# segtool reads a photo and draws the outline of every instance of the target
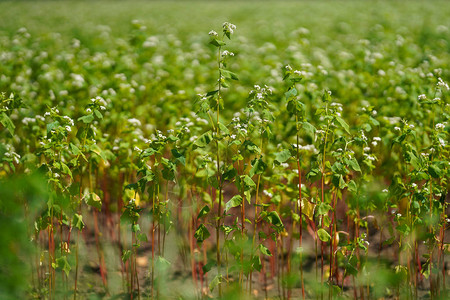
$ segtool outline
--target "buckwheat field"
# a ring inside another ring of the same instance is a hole
[[[450,184],[450,1],[145,1],[7,1],[0,4],[0,299],[417,299],[448,299],[450,280],[449,192]]]

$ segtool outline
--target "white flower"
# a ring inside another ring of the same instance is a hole
[[[100,110],[106,110],[106,107],[104,106],[100,106]]]
[[[233,24],[228,22],[224,22],[223,25],[223,31],[226,33],[233,34],[233,33],[236,28],[237,27]]]
[[[435,125],[436,130],[443,129],[445,128],[445,125],[441,123],[439,123]]]
[[[383,189],[382,192],[387,193],[388,193],[388,190],[387,189]]]
[[[376,141],[381,141],[381,138],[379,137],[374,137],[373,140]]]
[[[426,95],[424,94],[422,94],[418,96],[418,100],[422,100],[426,99]]]
[[[439,138],[439,142],[442,147],[445,147],[446,145],[445,141],[441,138]]]
[[[209,32],[209,35],[212,37],[217,37],[218,35],[216,31],[212,30]]]
[[[274,195],[266,190],[263,190],[263,194],[264,194],[270,198],[274,197],[272,196]]]
[[[369,152],[370,151],[370,147],[364,147],[363,150],[365,152]]]
[[[50,112],[45,112],[44,116],[50,116]]]
[[[438,80],[437,86],[441,88],[446,88],[444,89],[449,90],[449,85],[447,83],[442,80],[443,79],[439,77]]]
[[[225,50],[222,52],[222,56],[234,56],[234,53],[227,50]]]
[[[69,126],[65,126],[66,131],[71,132],[71,127]]]
[[[370,155],[364,154],[364,155],[366,158],[367,159],[371,161],[375,161],[376,160],[375,157],[374,157]]]
[[[135,118],[131,118],[127,120],[129,121],[128,122],[133,126],[137,127],[141,126],[141,122],[137,119]]]
[[[231,134],[233,135],[230,135],[230,137],[232,140],[236,139],[236,135],[235,134]]]
[[[395,128],[394,126],[394,130],[399,131],[401,131],[401,128],[396,126]]]
[[[417,187],[417,184],[416,183],[412,183],[412,187],[415,188]]]
[[[286,169],[289,168],[289,164],[287,163],[281,163],[280,166]]]
[[[91,113],[93,111],[89,108],[87,108],[86,111],[87,113]]]
[[[410,123],[409,128],[413,129],[415,127],[412,123],[411,125]]]
[[[139,147],[135,146],[134,149],[135,151],[140,152],[141,152],[141,149]]]

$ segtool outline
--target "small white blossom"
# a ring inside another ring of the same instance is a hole
[[[264,194],[270,198],[274,197],[272,196],[274,195],[266,190],[263,190],[263,194]]]
[[[443,129],[445,128],[445,125],[441,123],[439,123],[435,125],[436,130]]]
[[[445,82],[442,80],[443,79],[439,77],[438,80],[437,86],[441,88],[443,88],[447,90],[449,90],[449,85]]]
[[[425,100],[426,99],[426,95],[424,94],[422,94],[418,96],[418,100]]]
[[[137,127],[141,126],[141,122],[137,119],[135,118],[131,118],[129,119],[128,120],[128,121],[132,126]]]
[[[228,22],[224,22],[223,25],[223,31],[226,33],[233,34],[233,33],[236,28],[237,27],[233,24]]]

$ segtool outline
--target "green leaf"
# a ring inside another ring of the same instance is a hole
[[[350,180],[347,185],[349,191],[353,193],[356,193],[357,191],[357,186],[355,182],[356,181]]]
[[[259,255],[254,255],[252,258],[252,269],[256,270],[256,271],[260,272],[262,268],[262,264],[261,259]]]
[[[216,262],[212,261],[210,261],[202,267],[203,273],[205,273],[209,272],[212,268],[212,267],[216,265]]]
[[[323,202],[321,203],[317,206],[317,213],[320,215],[324,215],[328,214],[328,213],[331,209],[332,207],[328,204]]]
[[[262,244],[260,244],[259,247],[260,252],[265,255],[268,256],[272,256],[272,255],[268,248]]]
[[[321,177],[318,176],[321,175],[320,169],[317,167],[318,168],[314,168],[309,171],[306,175],[306,176],[308,180],[312,180],[312,179],[316,180]]]
[[[267,167],[267,166],[262,159],[263,158],[259,158],[252,161],[252,164],[253,166],[249,173],[249,176],[252,177],[256,174],[262,174],[265,170]]]
[[[335,116],[335,117],[338,122],[344,129],[349,135],[350,133],[349,126],[341,117],[337,116]]]
[[[225,210],[226,212],[230,209],[234,207],[236,207],[242,204],[243,199],[242,196],[238,195],[235,195],[227,202],[225,206]]]
[[[351,168],[355,171],[361,172],[361,170],[358,162],[356,158],[351,158],[353,159],[348,160],[348,163]]]
[[[87,204],[100,210],[101,210],[102,206],[101,198],[95,193],[90,193],[86,200],[86,202]]]
[[[273,211],[269,212],[266,218],[267,218],[268,222],[276,227],[284,227],[284,226],[281,219],[276,211]]]
[[[197,219],[203,218],[202,217],[207,215],[210,211],[210,207],[207,205],[205,205],[200,211],[198,214]]]
[[[428,169],[429,174],[434,178],[440,178],[442,176],[442,172],[440,168],[436,165],[435,164],[431,164]]]
[[[215,38],[213,38],[210,42],[210,44],[215,45],[213,46],[220,47],[226,45],[226,43]]]
[[[313,125],[308,122],[304,121],[306,122],[302,122],[302,127],[306,132],[308,134],[311,136],[315,136],[316,130],[316,129]]]
[[[63,173],[68,175],[73,179],[71,170],[70,169],[65,163],[61,162],[60,165],[61,163],[61,168]]]
[[[219,122],[219,128],[221,132],[222,133],[227,135],[229,134],[229,130],[223,123]]]
[[[370,120],[374,126],[379,126],[380,124],[378,120],[377,120],[372,117],[370,117]]]
[[[11,136],[14,135],[15,126],[9,117],[3,112],[4,113],[0,114],[0,121],[3,126],[10,132]]]
[[[213,291],[215,287],[219,285],[222,281],[222,275],[219,274],[215,276],[209,285],[209,288],[211,292]]]
[[[56,259],[56,264],[57,268],[63,270],[66,274],[66,276],[69,276],[69,273],[71,269],[71,267],[67,260],[67,258],[66,256],[62,256],[62,257]]]
[[[101,112],[96,109],[95,108],[94,113],[94,114],[98,117],[96,118],[103,119],[103,114],[102,116]]]
[[[298,93],[296,89],[297,88],[292,87],[294,88],[289,89],[285,94],[286,100],[288,100],[293,97],[295,97]]]
[[[208,131],[200,136],[194,143],[195,146],[199,148],[203,148],[207,146],[211,141],[212,139],[210,131]]]
[[[83,153],[80,150],[75,144],[71,143],[70,142],[70,147],[72,151],[73,155],[80,155]]]
[[[255,182],[247,175],[245,175],[243,181],[246,187],[249,188],[255,188],[256,186]]]
[[[82,219],[82,215],[78,214],[74,214],[72,222],[73,225],[71,225],[81,231],[85,226],[85,225]]]
[[[291,152],[287,149],[284,150],[280,152],[276,153],[275,154],[275,160],[280,163],[283,163],[287,161],[291,156]]]
[[[88,124],[92,122],[93,120],[94,122],[94,118],[93,114],[88,114],[90,115],[83,116],[79,118],[78,117],[78,121],[82,121],[83,123]]]
[[[239,80],[236,74],[232,72],[221,68],[220,71],[222,75],[224,78],[233,80],[237,81]]]
[[[410,158],[410,162],[413,167],[417,170],[420,170],[421,168],[421,162],[420,158],[415,155],[412,151],[409,151],[407,152]]]
[[[200,224],[195,233],[194,236],[197,240],[198,243],[201,243],[210,236],[210,233],[204,224]]]
[[[123,250],[122,259],[122,260],[124,263],[127,262],[131,255],[131,250]]]
[[[237,174],[237,170],[235,168],[231,167],[231,168],[224,172],[223,175],[223,180],[227,180],[229,181],[233,180],[236,176]]]
[[[330,234],[325,230],[326,229],[321,228],[317,231],[317,234],[320,240],[324,242],[328,242],[331,238]]]
[[[51,123],[48,123],[46,127],[47,131],[47,135],[49,136],[52,130],[53,130],[59,126],[61,124],[57,121],[55,121]]]
[[[208,183],[213,187],[216,189],[219,189],[220,185],[219,184],[218,178],[214,175],[208,178]]]

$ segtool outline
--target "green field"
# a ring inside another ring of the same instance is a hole
[[[447,299],[450,274],[448,216],[450,161],[450,90],[450,1],[8,1],[0,3],[0,242],[0,299],[375,299]]]

